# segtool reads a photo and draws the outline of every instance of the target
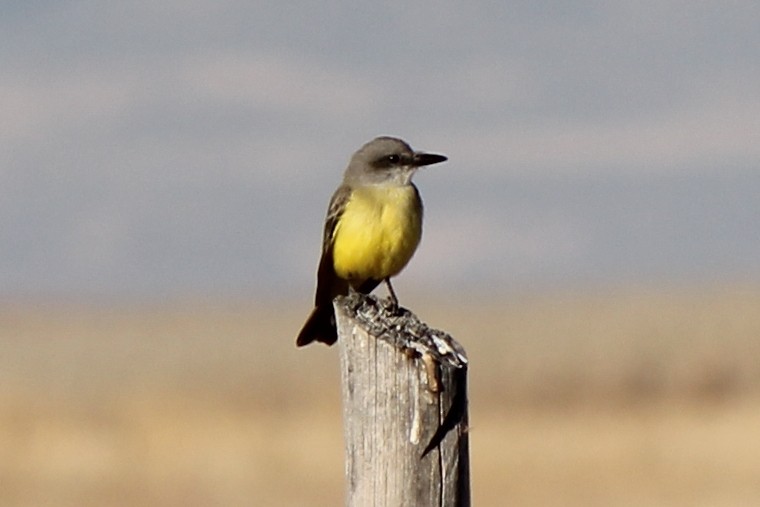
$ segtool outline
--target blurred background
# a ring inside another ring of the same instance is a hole
[[[310,309],[326,205],[352,152],[375,135],[399,135],[417,149],[447,154],[450,162],[421,171],[415,178],[427,207],[423,243],[405,272],[394,283],[403,304],[462,342],[470,356],[471,467],[475,505],[748,505],[760,503],[760,264],[760,4],[753,2],[452,2],[356,3],[342,2],[135,1],[122,4],[73,1],[9,3],[0,18],[0,196],[0,504],[5,506],[340,505],[343,497],[343,461],[337,351],[319,345],[296,351],[294,337]]]

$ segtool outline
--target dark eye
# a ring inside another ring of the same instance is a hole
[[[387,157],[387,161],[391,164],[396,164],[400,162],[400,156],[396,154],[392,154]]]

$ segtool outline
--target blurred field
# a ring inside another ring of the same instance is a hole
[[[292,340],[308,308],[277,304],[176,304],[155,308],[0,304],[0,506],[133,506],[342,505],[343,463],[336,351],[319,346],[296,351]],[[403,300],[431,325],[448,330],[467,348],[471,360],[470,405],[473,497],[475,505],[650,506],[760,506],[760,288],[638,290],[474,300],[464,303]]]

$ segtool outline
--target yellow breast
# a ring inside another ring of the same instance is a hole
[[[335,272],[340,277],[358,284],[368,279],[381,280],[395,275],[402,270],[414,253],[420,241],[422,225],[422,205],[416,190],[412,185],[391,187],[375,186],[354,189],[333,234],[333,259]]]

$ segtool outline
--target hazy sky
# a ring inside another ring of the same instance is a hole
[[[760,279],[760,5],[757,1],[515,2],[350,2],[164,1],[101,2],[93,1],[8,2],[0,19],[0,294],[4,297],[153,297],[213,294],[311,297],[326,205],[352,151],[377,134],[401,135],[416,148],[448,154],[450,162],[423,170],[416,179],[426,205],[425,231],[420,250],[398,283],[410,291],[448,288],[526,290],[539,286]]]

